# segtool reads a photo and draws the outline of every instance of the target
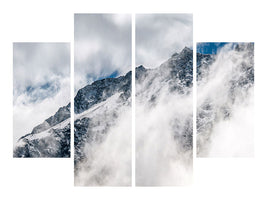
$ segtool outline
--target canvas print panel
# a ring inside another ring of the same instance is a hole
[[[253,156],[254,148],[253,135],[254,81],[254,43],[228,43],[198,43],[197,46],[197,131],[197,157],[249,157]]]
[[[13,157],[70,157],[70,68],[70,47],[69,43],[14,43],[13,46],[13,145]]]
[[[192,180],[193,118],[193,101],[192,90],[193,82],[192,18],[192,14],[138,14],[136,17],[136,86],[136,159],[136,186],[167,186],[186,185],[190,184]]]
[[[75,118],[74,125],[75,167],[75,186],[131,186],[131,91],[131,81],[132,77],[131,68],[131,15],[109,14],[75,14],[75,91],[74,106]]]

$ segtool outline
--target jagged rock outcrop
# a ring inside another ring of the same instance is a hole
[[[116,93],[122,93],[124,94],[120,97],[123,99],[123,98],[128,99],[131,93],[130,94],[131,88],[131,72],[128,72],[125,76],[121,76],[117,78],[108,78],[96,81],[91,84],[86,86],[78,91],[76,97],[75,95],[74,104],[74,112],[77,114],[81,113],[86,110],[87,110],[96,104],[104,101]]]

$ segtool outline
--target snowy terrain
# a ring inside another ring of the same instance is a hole
[[[16,157],[70,157],[70,103],[66,106],[61,108],[56,112],[54,116],[52,116],[47,119],[41,124],[33,128],[32,132],[20,138],[16,144],[14,149],[13,156]]]

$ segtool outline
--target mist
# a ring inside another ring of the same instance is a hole
[[[193,119],[193,107],[192,88],[181,84],[183,80],[175,81],[171,78],[169,68],[171,62],[178,58],[171,58],[156,69],[148,69],[147,74],[144,75],[144,79],[138,79],[136,85],[136,186],[165,186],[186,185],[191,184],[192,178],[192,149]],[[174,85],[176,89],[170,90]]]
[[[173,95],[164,95],[163,99],[154,107],[149,109],[141,104],[137,103],[136,106],[136,184],[139,186],[152,186],[185,185],[191,183],[192,167],[191,165],[192,151],[186,151],[180,146],[179,141],[175,140],[173,127],[174,123],[179,123],[180,127],[178,128],[183,128],[188,120],[192,120],[192,96],[185,97],[181,97]]]
[[[82,154],[86,156],[86,159],[82,159],[82,161],[76,164],[75,181],[76,186],[131,186],[131,146],[132,148],[131,141],[131,106],[123,104],[119,101],[119,95],[115,94],[107,100],[95,106],[86,113],[81,113],[81,116],[77,115],[76,118],[82,118],[83,115],[92,119],[88,126],[87,134],[89,134],[91,138],[86,142],[84,147],[81,148]],[[78,155],[76,151],[76,156]]]

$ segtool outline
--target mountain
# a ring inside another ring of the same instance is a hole
[[[157,92],[151,90],[152,86],[157,85],[157,89],[164,88],[168,83],[168,88],[170,92],[175,92],[182,93],[186,92],[187,88],[192,88],[193,72],[193,51],[186,47],[178,54],[178,53],[173,54],[172,57],[158,67],[153,69],[145,69],[142,65],[136,68],[136,81],[137,85],[142,82],[146,81],[146,85],[136,94],[138,96],[140,92],[144,91],[148,91],[155,92],[155,96]]]
[[[136,68],[136,95],[135,100],[136,118],[136,155],[136,182],[137,186],[163,186],[184,185],[190,183],[192,173],[193,143],[193,98],[192,94],[193,78],[193,51],[186,47],[182,51],[174,53],[170,58],[157,67],[147,69],[142,65]]]
[[[131,185],[131,141],[131,116],[131,105],[132,71],[122,76],[115,78],[107,78],[93,82],[78,91],[74,99],[74,139],[75,185]],[[160,125],[162,127],[166,126],[167,131],[163,130],[163,132],[150,130],[146,131],[157,137],[158,141],[153,144],[158,148],[163,148],[161,151],[166,155],[162,158],[167,160],[161,163],[167,163],[176,157],[181,163],[187,163],[185,168],[190,170],[192,163],[192,135],[193,131],[192,100],[193,62],[193,51],[186,47],[181,52],[175,53],[167,60],[159,66],[155,68],[149,69],[142,66],[136,67],[135,73],[136,87],[136,109],[139,109],[138,105],[143,105],[146,111],[140,116],[136,115],[138,118],[163,108],[162,116],[166,119],[164,123],[161,120],[155,124],[148,124],[144,121],[139,124],[135,124],[140,128],[152,127]],[[14,149],[14,157],[70,157],[70,103],[66,106],[62,107],[52,116],[39,125],[33,128],[32,132],[20,138]],[[144,143],[140,143],[139,136],[148,142],[150,138],[140,135],[137,129],[137,145]],[[145,145],[149,152],[154,148],[149,145]],[[168,138],[168,143],[160,143]],[[158,154],[151,153],[150,158]],[[170,152],[168,148],[173,146],[174,147]],[[140,152],[137,148],[137,156]],[[171,108],[167,107],[172,104]],[[164,153],[167,150],[167,154]]]
[[[193,79],[193,51],[186,46],[180,53],[175,53],[166,61],[158,67],[151,69],[147,69],[142,66],[136,67],[136,99],[137,103],[142,104],[146,104],[149,108],[157,106],[162,98],[174,97],[174,108],[175,104],[179,104],[178,98],[183,97],[187,97],[192,93]],[[172,131],[174,139],[180,142],[179,146],[183,146],[183,150],[192,150],[192,111],[190,116],[183,116],[183,120],[178,119],[179,113],[176,113],[178,117],[173,117],[170,122],[172,125]],[[168,103],[171,101],[168,100],[164,103]],[[190,101],[193,99],[189,99],[189,103]]]
[[[96,81],[79,90],[74,100],[75,124],[75,161],[80,159],[79,155],[82,151],[83,141],[95,140],[100,140],[102,134],[103,135],[112,124],[114,120],[106,121],[99,116],[105,113],[106,114],[105,119],[108,119],[108,116],[116,118],[116,114],[119,109],[114,107],[114,110],[110,108],[105,108],[105,106],[109,101],[118,103],[118,107],[126,104],[130,104],[131,90],[131,71],[124,76],[116,78],[108,78]],[[33,128],[32,132],[20,138],[17,143],[14,150],[14,157],[70,157],[70,103],[66,106],[62,107],[52,116],[39,125]],[[88,126],[90,120],[90,123],[100,123],[105,125],[101,130],[99,129],[96,136],[90,135],[85,135],[85,133],[92,129],[95,130],[94,126]],[[90,118],[92,112],[95,117]],[[88,117],[85,113],[89,113]],[[97,137],[94,140],[93,137]]]
[[[79,90],[74,101],[75,119],[74,123],[75,169],[75,185],[81,185],[85,186],[92,185],[131,185],[131,129],[129,124],[131,124],[131,117],[125,117],[125,113],[131,112],[131,81],[132,75],[129,71],[125,76],[100,80]],[[162,97],[165,92],[185,98],[189,96],[189,101],[184,100],[192,106],[192,97],[190,97],[192,89],[193,71],[193,54],[192,50],[186,47],[180,53],[176,53],[160,66],[152,69],[147,69],[142,65],[136,68],[135,72],[136,88],[136,103],[140,103],[147,106],[149,110],[159,106]],[[182,159],[177,152],[186,155],[185,161],[192,162],[192,118],[192,110],[186,111],[190,114],[175,115],[180,110],[176,110],[170,121],[172,131],[170,135],[174,144],[176,144],[176,151],[175,155]],[[129,123],[126,127],[122,122],[124,119]],[[146,126],[145,121],[139,127]]]

